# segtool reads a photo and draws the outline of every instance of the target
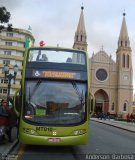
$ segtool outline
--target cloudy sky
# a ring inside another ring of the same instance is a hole
[[[17,28],[28,29],[29,24],[32,29],[32,34],[34,35],[37,46],[39,43],[39,41],[44,40],[47,45],[55,45],[59,44],[60,46],[67,47],[73,47],[74,37],[75,31],[76,31],[81,9],[82,2],[84,6],[84,12],[85,24],[87,35],[89,58],[93,52],[98,52],[101,48],[102,44],[104,46],[104,50],[115,59],[116,52],[117,48],[117,43],[120,31],[123,16],[122,15],[125,9],[126,15],[126,20],[128,31],[129,36],[131,44],[133,61],[134,71],[134,84],[135,82],[135,60],[134,56],[135,52],[135,10],[134,12],[135,4],[135,0],[0,0],[0,6],[5,6],[7,10],[11,13],[11,17],[10,21],[13,25],[13,27]]]

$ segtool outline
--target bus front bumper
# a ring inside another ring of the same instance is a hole
[[[82,134],[83,135],[74,136],[58,137],[41,136],[37,136],[24,133],[21,133],[19,136],[19,141],[23,144],[39,145],[76,145],[87,144],[88,142],[88,133]]]

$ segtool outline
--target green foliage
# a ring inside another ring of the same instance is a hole
[[[8,24],[7,30],[10,31],[12,31],[12,24]]]
[[[7,11],[5,7],[0,7],[0,22],[1,24],[6,23],[8,23],[10,19],[11,14],[9,14],[11,13]],[[12,31],[12,24],[8,24],[7,30],[10,31]],[[4,29],[5,28],[4,25],[0,25],[0,31]]]
[[[7,11],[5,7],[0,7],[0,22],[3,23],[8,23],[10,19],[11,14],[10,16],[10,12]]]

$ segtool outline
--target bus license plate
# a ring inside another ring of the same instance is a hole
[[[48,138],[48,141],[51,142],[60,142],[60,138]]]

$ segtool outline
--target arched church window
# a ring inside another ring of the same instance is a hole
[[[123,46],[123,41],[121,41],[121,46]]]
[[[125,67],[125,54],[123,54],[122,57],[122,67],[126,68]]]
[[[114,111],[114,101],[112,104],[112,111]]]
[[[83,37],[81,34],[81,42],[83,38]]]
[[[76,37],[76,41],[78,41],[78,34]]]
[[[129,68],[129,55],[127,55],[127,68]]]
[[[123,110],[123,111],[127,111],[127,103],[124,103]]]

